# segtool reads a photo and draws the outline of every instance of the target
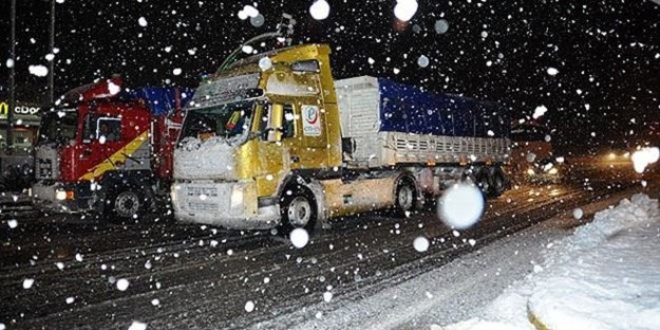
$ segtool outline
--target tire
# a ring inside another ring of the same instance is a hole
[[[303,188],[298,190],[292,189],[286,189],[284,194],[280,200],[280,208],[282,223],[282,233],[288,237],[292,230],[299,228],[303,228],[311,235],[316,225],[317,219],[317,215],[316,204],[312,194],[307,190]],[[292,192],[289,194],[285,193]]]
[[[406,214],[415,210],[416,206],[417,192],[414,183],[410,178],[404,177],[397,183],[395,199],[395,210],[398,215],[402,216],[406,216]]]
[[[491,190],[491,179],[490,170],[487,168],[480,168],[476,176],[476,184],[485,195],[489,195]]]
[[[115,219],[121,221],[133,221],[136,216],[140,216],[144,214],[145,206],[145,201],[142,193],[139,189],[132,187],[126,187],[113,196],[110,203],[106,214],[110,214]]]
[[[466,169],[463,173],[461,179],[461,183],[471,184],[476,186],[477,185],[477,181],[475,171],[475,169]]]
[[[508,184],[507,179],[504,173],[500,167],[496,167],[491,169],[490,178],[490,186],[489,195],[492,197],[497,197],[501,195],[506,191]]]

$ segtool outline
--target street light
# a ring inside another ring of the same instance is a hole
[[[52,105],[54,101],[54,71],[55,55],[54,51],[55,27],[55,4],[56,0],[50,0],[51,4],[50,13],[50,20],[49,43],[49,50],[52,57],[49,63],[49,70],[48,85],[49,95],[48,101],[49,105]]]

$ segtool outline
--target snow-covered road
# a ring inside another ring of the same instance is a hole
[[[332,228],[319,233],[301,250],[265,233],[229,232],[210,227],[167,223],[107,224],[74,217],[15,218],[0,227],[3,238],[0,254],[0,322],[8,329],[39,329],[53,325],[59,328],[104,329],[127,329],[133,324],[151,329],[314,329],[372,328],[415,329],[452,323],[480,315],[480,310],[516,280],[521,280],[543,262],[542,253],[553,240],[567,235],[593,213],[639,191],[657,191],[652,179],[644,189],[637,177],[606,176],[599,172],[564,185],[517,187],[489,204],[483,220],[473,229],[457,232],[441,224],[434,210],[424,211],[405,219],[392,218],[385,214],[370,214],[334,221]],[[418,237],[427,238],[431,245],[423,253],[413,246]],[[580,206],[585,215],[577,221],[572,211]]]
[[[592,218],[597,210],[607,210],[598,217],[615,217],[608,209],[632,194],[627,192],[615,194],[606,199],[569,210],[549,220],[504,238],[438,268],[365,298],[343,303],[341,307],[323,313],[323,307],[311,306],[297,314],[309,314],[316,310],[316,318],[308,318],[290,329],[445,329],[440,326],[461,322],[445,328],[453,330],[510,329],[534,329],[528,318],[527,303],[532,289],[525,281],[543,271],[553,260],[571,258],[580,259],[567,252],[556,253],[552,260],[548,260],[548,251],[554,251],[561,239],[571,239],[577,242],[586,237],[572,237],[577,226]],[[656,315],[649,315],[638,329],[654,329],[653,324],[657,325],[660,319],[660,296],[643,296],[657,307],[645,311]],[[603,329],[596,320],[592,320],[591,327],[570,327],[572,321],[574,326],[589,324],[578,316],[572,319],[560,314],[570,326],[550,327],[550,329]],[[559,297],[550,295],[554,289],[566,299],[580,299],[579,295],[546,286],[547,303],[565,302]],[[290,324],[290,318],[305,319],[298,316],[284,316],[268,325],[258,324],[254,329],[270,328],[279,322]],[[569,267],[579,267],[574,263],[555,271],[550,279],[561,278],[569,273]],[[657,222],[651,229],[650,246],[658,246]],[[643,190],[656,198],[660,195],[660,186],[653,184]],[[613,222],[619,223],[627,221],[619,214],[633,212],[624,207]],[[615,324],[609,329],[631,329],[630,325]],[[616,307],[606,310],[614,314],[609,318],[618,318]],[[653,208],[639,201],[641,210]],[[605,273],[612,269],[605,264],[600,266]],[[585,314],[582,318],[603,316]],[[650,284],[657,286],[660,280]],[[638,256],[646,258],[648,253]],[[658,261],[657,257],[647,261]],[[550,313],[544,310],[542,316]],[[605,281],[613,279],[605,276]],[[592,282],[586,279],[586,285]],[[544,306],[542,302],[536,304]]]

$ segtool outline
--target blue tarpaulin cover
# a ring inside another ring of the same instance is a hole
[[[176,108],[177,96],[177,92],[180,91],[180,107],[183,109],[194,93],[194,89],[190,88],[176,87],[170,87],[166,88],[162,87],[143,87],[124,92],[123,98],[128,99],[142,99],[146,101],[153,114],[158,115],[165,115],[175,110]]]
[[[510,122],[507,109],[491,102],[478,101],[473,99],[456,95],[433,93],[416,87],[395,82],[378,77],[378,83],[380,95],[380,131],[392,131],[408,133],[454,136],[503,138],[509,136]]]

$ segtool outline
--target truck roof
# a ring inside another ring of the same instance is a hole
[[[143,87],[132,89],[123,88],[122,84],[123,82],[121,76],[113,76],[112,78],[98,81],[75,88],[64,94],[62,99],[65,103],[74,104],[101,99],[115,99],[126,102],[140,100],[144,100],[153,114],[158,115],[166,114],[178,108],[184,108],[194,93],[194,89],[183,87]]]
[[[181,87],[143,87],[127,91],[123,91],[119,97],[127,101],[140,99],[144,100],[153,114],[158,115],[164,115],[173,111],[178,108],[183,109],[194,93],[194,89]]]

